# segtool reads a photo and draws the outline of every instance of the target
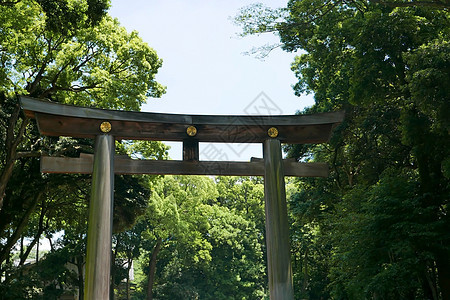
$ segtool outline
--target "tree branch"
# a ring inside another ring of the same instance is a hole
[[[87,54],[85,59],[79,64],[77,66],[73,67],[72,71],[75,72],[79,71],[84,65],[92,59],[99,53],[98,51],[94,51],[89,55]]]
[[[42,153],[38,151],[28,151],[26,152],[17,152],[16,157],[17,159],[22,158],[39,157],[43,154]]]
[[[23,232],[26,228],[29,218],[31,214],[35,209],[37,205],[37,204],[43,195],[45,191],[40,191],[37,196],[33,198],[32,203],[30,203],[30,205],[26,210],[26,211],[21,218],[16,228],[13,233],[8,239],[5,245],[1,248],[0,255],[0,263],[3,263],[6,259],[11,249],[20,237]]]
[[[450,8],[450,1],[446,0],[442,1],[420,1],[422,0],[403,2],[390,1],[378,0],[369,0],[369,2],[386,6],[393,7],[410,7],[417,6],[432,7],[442,9],[446,9]]]
[[[20,257],[20,260],[19,265],[23,265],[31,252],[34,246],[38,243],[40,238],[42,234],[46,229],[46,228],[43,223],[46,210],[43,205],[41,211],[38,224],[38,228],[37,232],[33,238],[32,242],[28,245],[27,249],[24,254]]]
[[[16,126],[19,119],[19,114],[21,109],[18,103],[15,108],[9,119],[8,126],[5,143],[6,147],[6,155],[5,164],[3,168],[2,172],[0,176],[0,211],[2,208],[7,184],[12,175],[13,169],[16,159],[16,155],[17,147],[22,140],[24,135],[25,130],[29,122],[29,119],[23,119],[17,134],[15,137],[14,130]]]
[[[78,92],[82,92],[87,91],[91,89],[97,88],[101,88],[103,87],[99,86],[99,83],[95,83],[87,86],[76,86],[76,85],[68,87],[57,86],[53,86],[42,93],[43,98],[44,97],[46,97],[51,93],[57,91],[61,91]]]

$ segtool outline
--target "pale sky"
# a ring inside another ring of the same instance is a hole
[[[163,65],[157,76],[157,81],[167,87],[167,93],[159,99],[149,99],[147,104],[141,110],[152,112],[195,114],[291,114],[313,104],[312,96],[295,97],[291,86],[297,81],[290,67],[295,55],[276,49],[263,61],[242,53],[267,43],[278,43],[278,38],[272,34],[241,38],[237,37],[240,28],[234,25],[230,18],[238,13],[240,8],[255,1],[219,0],[193,0],[189,1],[173,0],[112,0],[109,13],[119,21],[129,31],[136,30],[145,42],[157,51],[159,57],[163,59]],[[251,156],[262,157],[261,145],[244,145],[200,144],[200,160],[248,160]],[[172,148],[170,155],[172,159],[181,159],[181,144],[168,143]],[[275,8],[285,6],[285,0],[262,1],[267,5]]]

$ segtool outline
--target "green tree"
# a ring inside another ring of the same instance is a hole
[[[140,283],[134,297],[166,299],[260,299],[264,297],[266,288],[264,255],[263,187],[260,181],[234,177],[217,179],[216,183],[211,178],[196,176],[165,176],[161,181],[154,184],[147,212],[139,221],[132,231],[145,229],[141,232],[140,261],[146,274],[144,282]],[[256,226],[262,224],[262,228]]]
[[[162,62],[157,56],[155,51],[140,39],[137,32],[128,33],[117,21],[106,15],[100,10],[101,14],[94,17],[89,9],[97,5],[101,7],[105,1],[69,1],[65,2],[70,9],[64,12],[71,17],[67,19],[53,16],[62,16],[56,12],[64,9],[63,4],[42,6],[35,1],[18,1],[13,5],[0,5],[2,33],[0,59],[2,63],[0,70],[0,89],[2,113],[2,165],[0,181],[0,209],[4,204],[4,195],[8,181],[12,174],[17,159],[25,157],[38,155],[39,145],[35,144],[37,138],[32,139],[28,144],[23,141],[29,121],[19,115],[20,110],[15,95],[24,94],[39,98],[45,98],[60,102],[77,105],[138,110],[147,97],[159,97],[165,89],[153,79]],[[60,27],[60,22],[66,22]]]
[[[43,154],[70,156],[93,152],[93,141],[80,139],[40,137],[36,125],[21,114],[17,96],[22,94],[69,104],[107,108],[138,110],[148,97],[159,97],[165,89],[153,79],[162,62],[151,48],[141,40],[136,32],[128,33],[118,22],[107,15],[108,0],[82,0],[40,1],[24,0],[0,2],[0,108],[0,134],[2,141],[0,145],[0,257],[2,281],[1,290],[10,295],[14,294],[12,282],[18,289],[25,284],[40,286],[35,280],[45,280],[30,275],[28,280],[17,280],[23,271],[13,266],[11,258],[18,241],[22,241],[19,246],[20,260],[24,262],[31,252],[32,247],[43,234],[53,243],[51,236],[64,229],[63,242],[53,244],[48,259],[60,252],[66,254],[66,260],[78,270],[78,277],[72,280],[73,286],[78,287],[82,299],[83,285],[82,269],[84,262],[84,246],[87,201],[89,197],[89,176],[41,175],[39,169],[39,157]],[[135,177],[116,177],[115,230],[122,230],[132,224],[147,204],[146,186]],[[148,151],[155,150],[154,156],[165,156],[165,147],[158,143],[149,143]],[[31,242],[25,247],[25,238],[31,238]],[[118,150],[123,151],[124,146],[118,144]],[[32,294],[24,294],[22,298],[32,297]],[[63,285],[57,285],[56,289],[63,289]]]
[[[201,293],[201,298],[208,299],[261,299],[266,296],[267,288],[266,282],[265,245],[264,235],[265,231],[264,212],[264,187],[260,178],[234,177],[217,177],[216,184],[219,195],[217,199],[213,204],[210,219],[211,227],[207,233],[212,246],[211,255],[212,259],[206,274]]]
[[[0,261],[3,262],[20,235],[40,199],[42,192],[34,192],[30,188],[34,186],[36,191],[43,191],[42,184],[46,179],[40,177],[37,158],[43,153],[53,152],[51,144],[55,143],[55,138],[39,138],[36,126],[20,114],[20,109],[16,95],[23,94],[65,103],[78,105],[137,110],[147,97],[159,97],[165,89],[153,79],[162,62],[157,56],[155,51],[140,39],[136,32],[128,33],[117,21],[106,15],[107,1],[63,1],[57,2],[24,0],[20,1],[0,3],[0,21],[2,33],[0,40],[0,58],[2,65],[0,72],[1,137],[2,141],[0,148],[1,165],[0,172],[0,217],[2,221],[1,234],[7,241],[2,245]],[[17,186],[11,186],[10,178],[19,178]],[[17,198],[27,199],[18,202]]]
[[[206,218],[205,209],[205,203],[207,199],[212,199],[217,196],[217,192],[211,179],[196,176],[182,177],[165,176],[160,183],[154,187],[145,216],[141,221],[145,223],[146,229],[142,234],[145,240],[143,243],[144,250],[147,255],[147,264],[145,268],[147,275],[146,290],[146,299],[153,299],[154,287],[156,280],[156,270],[158,255],[161,250],[175,243],[178,249],[184,247],[185,251],[191,254],[185,258],[191,263],[196,264],[209,261],[211,258],[210,253],[211,247],[210,243],[206,240],[203,233],[206,231],[209,225]]]
[[[111,283],[112,287],[111,296],[116,295],[121,299],[125,298],[125,299],[129,300],[131,296],[131,284],[130,273],[135,263],[141,255],[142,250],[143,236],[142,234],[145,229],[145,222],[138,222],[128,229],[118,233],[113,236],[113,261],[114,263],[111,274]],[[124,290],[120,285],[123,280],[126,281]]]
[[[235,21],[243,23],[244,35],[274,30],[280,36],[281,46],[286,51],[302,50],[291,66],[299,81],[294,87],[297,96],[307,91],[314,93],[315,105],[303,112],[321,112],[340,109],[346,109],[346,120],[337,130],[329,145],[299,145],[285,147],[292,157],[329,162],[332,170],[329,180],[312,179],[303,181],[302,191],[291,200],[294,216],[304,233],[317,238],[303,241],[299,256],[304,257],[319,247],[331,260],[323,262],[321,279],[309,279],[309,297],[313,299],[312,286],[320,284],[323,294],[339,299],[377,298],[382,299],[450,299],[450,244],[448,211],[449,189],[448,163],[450,155],[449,123],[445,114],[449,101],[449,25],[448,3],[440,1],[329,1],[290,1],[285,9],[272,10],[259,6],[245,7]]]

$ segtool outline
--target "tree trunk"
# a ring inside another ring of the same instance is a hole
[[[115,272],[116,268],[115,267],[117,254],[118,250],[118,246],[120,242],[120,236],[118,235],[117,237],[116,246],[111,256],[111,272],[110,291],[110,300],[114,300],[114,294],[115,276]]]
[[[17,147],[22,140],[25,132],[26,127],[29,122],[29,119],[24,119],[21,124],[17,135],[14,135],[14,130],[18,122],[21,108],[19,104],[17,103],[15,108],[8,121],[8,125],[5,143],[6,149],[6,155],[5,164],[2,171],[0,175],[0,212],[2,208],[6,190],[7,184],[12,175],[13,170],[16,158]]]
[[[52,236],[47,236],[47,238],[49,242],[50,247],[50,251],[53,252],[55,250],[53,245]]]
[[[134,261],[130,258],[128,258],[127,263],[127,267],[126,284],[126,300],[129,300],[130,298],[130,271],[132,267],[132,262]]]
[[[35,263],[36,261],[36,266],[39,262],[39,244],[40,234],[39,234],[36,240],[37,241],[36,246],[36,258]]]
[[[45,229],[43,225],[43,220],[45,215],[45,211],[44,208],[42,208],[38,225],[38,229],[37,232],[32,241],[27,248],[27,250],[20,256],[20,260],[19,265],[23,265],[35,245],[37,245],[36,254],[36,263],[38,263],[39,254],[38,256],[39,248],[39,241],[41,236]]]
[[[430,125],[423,121],[423,117],[418,116],[415,109],[410,113],[415,116],[415,122],[426,125],[420,127],[420,132],[415,131],[410,135],[418,137],[413,142],[414,151],[412,152],[416,157],[419,174],[420,187],[422,194],[422,206],[426,209],[431,208],[434,212],[424,220],[432,224],[441,220],[440,206],[444,204],[442,196],[448,195],[445,189],[445,179],[441,169],[441,158],[437,155],[439,147],[437,144],[439,141],[434,138],[428,138],[433,135],[431,133]],[[436,263],[438,282],[441,292],[442,300],[450,300],[450,254],[448,251],[441,249],[442,245],[436,245],[435,251],[436,255]],[[450,224],[447,216],[444,220],[446,227]],[[447,229],[442,232],[446,233]]]
[[[20,239],[20,252],[19,257],[23,257],[24,255],[24,236],[22,235]],[[21,265],[21,263],[18,264]]]
[[[427,298],[428,299],[439,300],[438,295],[435,283],[434,282],[433,278],[435,278],[435,276],[431,277],[428,271],[428,270],[425,269],[424,274],[425,279],[424,282],[423,287],[425,295]]]
[[[79,296],[79,300],[84,300],[84,285],[83,268],[83,264],[84,266],[83,259],[80,257],[78,257],[74,259],[76,259],[76,263],[78,275],[78,282]]]
[[[44,191],[41,191],[34,199],[27,210],[26,211],[14,232],[13,233],[8,239],[5,245],[0,252],[0,264],[4,262],[9,254],[10,251],[22,234],[23,232],[26,228],[29,218],[32,212],[34,211],[37,204],[44,193]]]
[[[439,253],[436,261],[438,273],[438,280],[442,296],[442,300],[450,300],[450,256],[445,251],[441,251],[441,253]]]
[[[304,263],[304,267],[303,271],[304,275],[303,281],[302,288],[303,293],[306,293],[308,286],[309,281],[308,276],[309,276],[308,267],[308,250],[310,249],[306,248],[305,253]]]
[[[150,269],[149,270],[148,279],[147,296],[146,300],[153,300],[153,287],[155,274],[156,268],[157,255],[160,250],[162,242],[162,238],[158,238],[157,242],[152,252],[149,265]]]

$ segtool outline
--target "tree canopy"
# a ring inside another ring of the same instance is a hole
[[[450,299],[449,281],[450,245],[448,230],[450,224],[448,219],[449,183],[448,163],[450,156],[449,119],[445,114],[449,106],[450,69],[448,1],[326,1],[304,0],[289,2],[286,8],[270,9],[259,4],[244,8],[234,20],[242,25],[243,35],[273,32],[279,35],[281,46],[285,51],[299,51],[291,67],[299,81],[294,85],[295,94],[314,93],[315,104],[303,112],[319,112],[346,109],[346,120],[337,130],[329,145],[298,145],[286,146],[289,155],[301,159],[310,159],[329,162],[332,168],[331,180],[301,180],[301,192],[291,199],[294,237],[299,238],[298,248],[294,253],[295,277],[301,289],[296,291],[299,297],[349,299],[375,298],[380,299]]]
[[[41,175],[39,168],[39,157],[43,154],[70,156],[93,152],[93,141],[80,139],[40,137],[35,124],[21,114],[17,95],[25,95],[75,105],[117,109],[138,110],[148,97],[160,97],[166,89],[154,79],[162,63],[156,52],[145,43],[136,32],[128,32],[114,19],[107,14],[109,0],[65,0],[61,1],[19,0],[20,1],[0,1],[0,125],[0,221],[1,242],[0,249],[0,269],[2,294],[20,298],[32,296],[49,288],[62,291],[63,282],[72,282],[82,292],[83,277],[69,281],[70,274],[66,273],[59,281],[46,286],[36,285],[24,294],[13,296],[10,289],[5,290],[13,281],[21,283],[23,271],[14,266],[14,253],[19,253],[20,265],[24,265],[34,245],[39,245],[39,239],[45,235],[52,244],[52,250],[59,253],[81,270],[84,263],[84,247],[74,247],[84,244],[87,206],[89,198],[90,177],[70,175]],[[138,215],[143,213],[147,205],[149,188],[138,178],[121,176],[116,178],[115,230],[122,230],[134,224]],[[152,152],[155,157],[165,157],[167,148],[159,143],[146,143],[147,151]],[[52,235],[62,230],[66,231],[60,244],[52,241]],[[127,146],[117,146],[118,151],[126,151]],[[42,279],[45,285],[49,281]]]

